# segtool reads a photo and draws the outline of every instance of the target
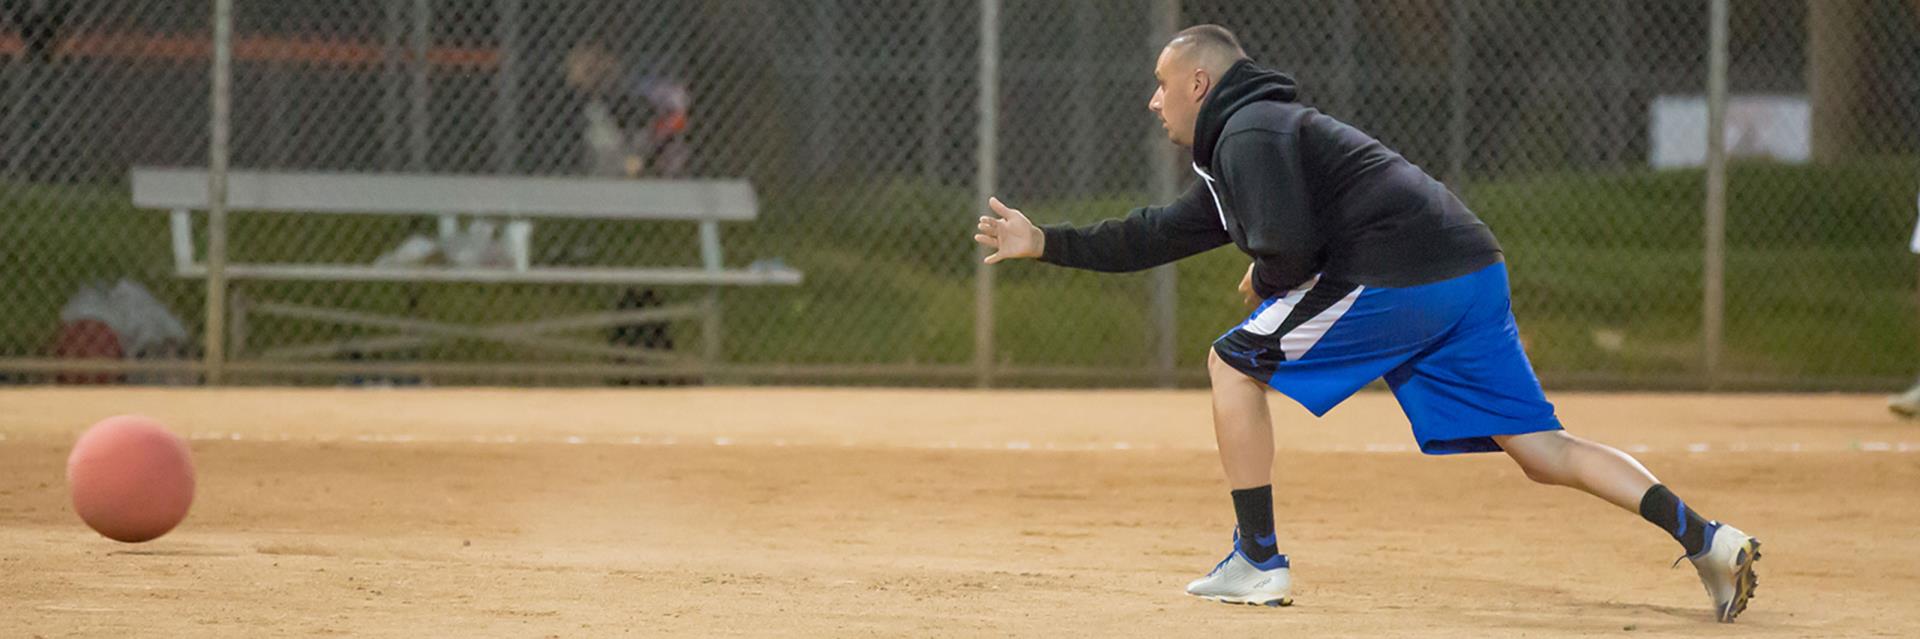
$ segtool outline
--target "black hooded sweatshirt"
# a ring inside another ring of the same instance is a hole
[[[1323,281],[1372,287],[1410,287],[1465,275],[1503,259],[1495,236],[1445,186],[1367,134],[1295,101],[1298,92],[1293,78],[1241,60],[1228,70],[1204,100],[1197,118],[1192,157],[1201,180],[1170,205],[1135,209],[1125,217],[1078,228],[1067,225],[1046,225],[1043,262],[1110,273],[1148,269],[1230,243],[1254,258],[1254,289],[1263,299],[1291,291],[1319,276]]]

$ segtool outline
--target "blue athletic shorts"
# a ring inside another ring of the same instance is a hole
[[[1561,429],[1552,405],[1547,401],[1520,342],[1511,307],[1505,263],[1496,263],[1464,276],[1409,288],[1372,288],[1317,279],[1264,303],[1245,321],[1215,341],[1214,349],[1224,362],[1280,391],[1319,417],[1374,380],[1384,378],[1406,414],[1423,453],[1438,454],[1500,451],[1491,437]]]

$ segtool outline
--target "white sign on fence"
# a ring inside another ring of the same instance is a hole
[[[1810,106],[1805,96],[1748,95],[1729,96],[1725,124],[1729,159],[1767,159],[1779,162],[1802,163],[1810,159]],[[1658,169],[1686,168],[1704,166],[1706,155],[1707,107],[1704,96],[1657,96],[1650,106],[1650,139],[1649,158],[1651,166]]]

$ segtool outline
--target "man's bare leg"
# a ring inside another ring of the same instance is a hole
[[[1256,488],[1271,485],[1274,453],[1272,421],[1266,395],[1266,386],[1222,361],[1216,352],[1209,350],[1208,366],[1212,387],[1213,419],[1219,453],[1230,487],[1235,490]]]
[[[1571,487],[1591,494],[1629,511],[1638,512],[1643,498],[1659,482],[1644,466],[1627,454],[1609,446],[1574,436],[1563,431],[1547,431],[1510,436],[1495,436],[1495,440],[1532,480],[1544,484]]]
[[[1531,479],[1539,483],[1576,488],[1640,515],[1679,541],[1693,562],[1716,607],[1716,618],[1723,622],[1731,621],[1744,610],[1758,582],[1752,566],[1759,557],[1757,540],[1737,529],[1707,520],[1691,509],[1630,455],[1611,447],[1556,430],[1493,438]]]
[[[1274,528],[1271,478],[1274,452],[1272,425],[1263,384],[1228,365],[1210,351],[1209,359],[1216,437],[1222,463],[1229,482],[1237,521],[1234,550],[1206,576],[1191,582],[1186,591],[1192,595],[1227,603],[1281,606],[1290,604],[1290,570],[1287,556],[1279,553]]]

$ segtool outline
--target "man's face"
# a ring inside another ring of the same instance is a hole
[[[1170,140],[1177,145],[1190,147],[1193,143],[1195,125],[1198,112],[1212,81],[1208,74],[1185,60],[1186,56],[1173,47],[1167,47],[1161,53],[1154,69],[1157,85],[1148,106],[1161,120]]]

